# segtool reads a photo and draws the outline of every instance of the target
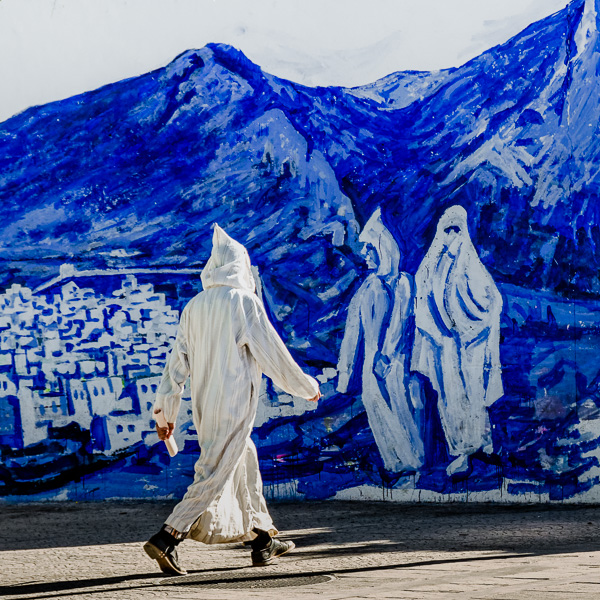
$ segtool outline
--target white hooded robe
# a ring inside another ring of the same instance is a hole
[[[480,260],[469,236],[466,211],[461,206],[452,206],[446,210],[440,219],[434,239],[416,274],[415,337],[411,368],[427,376],[438,395],[438,409],[451,456],[467,456],[482,448],[491,450],[491,437],[488,407],[503,395],[499,349],[502,297],[491,276]]]
[[[182,312],[178,332],[157,393],[155,409],[162,409],[168,422],[175,423],[186,379],[190,377],[193,420],[198,436],[201,453],[195,467],[194,481],[165,523],[180,532],[187,532],[188,537],[206,543],[221,543],[253,539],[253,528],[277,533],[267,509],[263,494],[256,449],[250,437],[256,413],[262,373],[271,378],[275,384],[291,395],[308,399],[318,394],[318,383],[299,368],[269,321],[262,303],[256,295],[249,257],[245,248],[226,234],[218,225],[214,227],[212,255],[202,273],[203,291],[193,298]]]
[[[347,320],[338,363],[339,374],[338,391],[345,393],[353,372],[362,368],[362,401],[367,413],[369,424],[386,469],[398,473],[408,470],[417,470],[423,463],[423,446],[413,413],[412,401],[407,385],[407,357],[404,352],[403,343],[412,305],[412,286],[406,273],[399,273],[400,251],[394,238],[381,220],[380,210],[376,209],[358,238],[363,244],[372,246],[379,259],[378,271],[369,274],[349,304]]]

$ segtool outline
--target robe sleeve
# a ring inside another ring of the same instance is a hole
[[[181,398],[189,372],[187,345],[184,333],[187,320],[187,311],[183,311],[180,321],[177,336],[169,355],[157,393],[154,405],[154,410],[161,409],[168,423],[175,423],[180,406]]]
[[[364,294],[363,290],[364,284],[355,295],[354,295],[349,304],[343,340],[341,345],[338,363],[337,367],[342,380],[338,385],[338,391],[344,394],[347,390],[348,384],[353,372],[356,359],[364,334],[360,317],[360,309]]]
[[[393,296],[394,296],[390,321],[385,337],[382,350],[382,354],[390,358],[399,353],[409,353],[407,334],[408,324],[409,319],[412,315],[413,293],[412,283],[407,274],[402,273],[399,278],[393,290]]]
[[[315,379],[304,373],[294,360],[268,318],[264,308],[257,296],[248,295],[243,298],[242,304],[244,324],[243,332],[239,344],[247,346],[262,372],[287,393],[294,396],[309,399],[317,395],[319,388]]]

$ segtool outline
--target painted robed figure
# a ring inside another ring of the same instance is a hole
[[[491,276],[479,258],[469,235],[466,210],[460,206],[452,206],[445,211],[439,221],[434,239],[415,276],[416,287],[415,320],[416,329],[411,368],[427,377],[437,393],[438,411],[452,461],[447,469],[449,475],[467,471],[468,457],[480,450],[488,454],[493,450],[488,407],[503,395],[499,346],[500,338],[500,317],[503,304],[501,295]]]
[[[381,211],[377,209],[366,224],[359,238],[363,245],[362,252],[370,272],[350,302],[344,335],[338,362],[338,392],[346,392],[354,372],[360,371],[362,383],[362,399],[371,429],[386,469],[395,473],[418,470],[423,460],[423,445],[415,419],[416,410],[410,393],[409,368],[411,341],[410,321],[412,317],[413,293],[412,276],[399,270],[400,251],[397,243],[381,219]]]

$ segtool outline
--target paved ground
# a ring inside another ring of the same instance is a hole
[[[187,577],[164,577],[142,550],[142,543],[157,530],[170,509],[171,503],[107,502],[103,503],[0,505],[0,597],[15,600],[38,598],[87,598],[91,600],[275,598],[340,600],[364,598],[427,599],[491,599],[504,600],[600,598],[600,508],[563,506],[418,505],[332,502],[272,505],[272,510],[283,537],[295,540],[297,551],[268,567],[251,569],[249,551],[239,545],[207,546],[189,541],[182,543],[180,556],[190,573]]]

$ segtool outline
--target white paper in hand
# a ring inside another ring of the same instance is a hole
[[[169,455],[173,458],[178,452],[178,448],[175,440],[172,434],[168,439],[164,440],[164,442],[167,448]],[[159,427],[163,428],[167,428],[168,424],[161,409],[159,411],[154,413],[155,420]]]

